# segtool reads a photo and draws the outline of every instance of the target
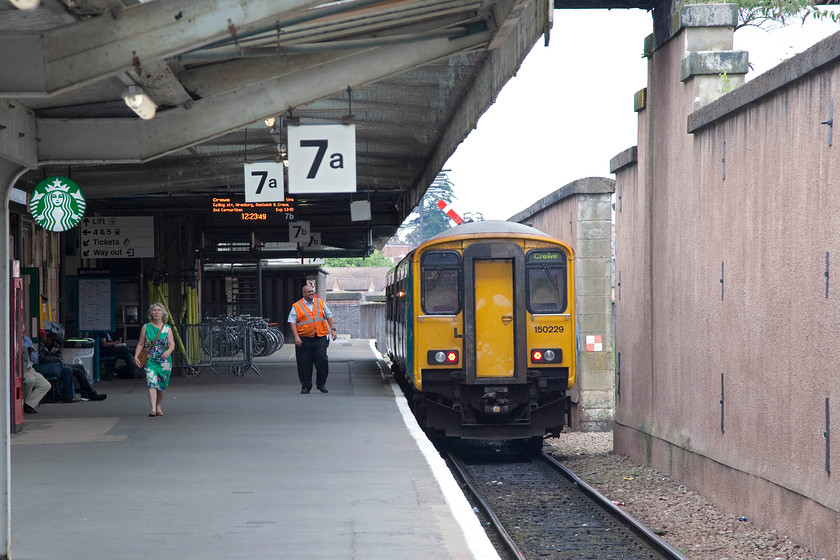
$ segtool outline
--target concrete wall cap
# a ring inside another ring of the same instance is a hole
[[[578,194],[602,194],[615,192],[615,180],[604,177],[589,177],[576,180],[564,186],[543,198],[538,201],[521,212],[509,218],[507,221],[520,223],[530,218],[535,214],[571,196]]]
[[[728,115],[741,110],[747,106],[785,87],[827,64],[836,64],[840,56],[840,31],[834,34],[801,53],[772,68],[688,116],[687,131],[693,133]]]
[[[681,74],[680,78],[683,82],[695,75],[717,75],[725,73],[729,75],[738,74],[746,74],[749,69],[749,59],[747,51],[702,51],[691,53],[681,61]]]
[[[646,107],[647,97],[647,88],[643,88],[634,94],[634,111],[639,112]]]
[[[633,146],[621,152],[615,156],[610,161],[610,172],[615,173],[627,166],[637,163],[638,157],[638,150],[637,146]]]
[[[738,20],[738,4],[691,4],[682,6],[679,10],[673,13],[672,26],[672,34],[676,34],[681,28],[696,27],[735,27]]]

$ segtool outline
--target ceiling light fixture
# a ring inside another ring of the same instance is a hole
[[[40,0],[10,0],[12,4],[16,7],[21,10],[31,10],[36,8],[40,5]]]
[[[275,117],[271,116],[273,117],[268,117],[264,119],[264,122],[267,127],[271,128],[274,126],[275,122]]]
[[[146,93],[143,89],[136,85],[132,85],[125,88],[122,96],[127,106],[133,110],[139,117],[145,120],[151,119],[155,116],[157,105]]]

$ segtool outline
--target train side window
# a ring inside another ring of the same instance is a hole
[[[528,302],[528,310],[532,313],[563,313],[567,307],[566,258],[564,252],[540,250],[529,252],[526,259]]]
[[[421,283],[422,305],[425,314],[456,314],[460,311],[461,291],[461,264],[460,255],[454,251],[432,251],[424,254],[421,258]]]

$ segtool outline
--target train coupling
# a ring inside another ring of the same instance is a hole
[[[484,414],[507,414],[510,409],[510,400],[507,387],[485,387],[481,401],[483,408]]]

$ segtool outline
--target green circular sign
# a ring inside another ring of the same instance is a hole
[[[70,179],[58,176],[45,178],[35,187],[31,194],[29,206],[30,213],[37,224],[48,230],[58,232],[65,231],[78,225],[84,214],[86,202],[79,186]]]

